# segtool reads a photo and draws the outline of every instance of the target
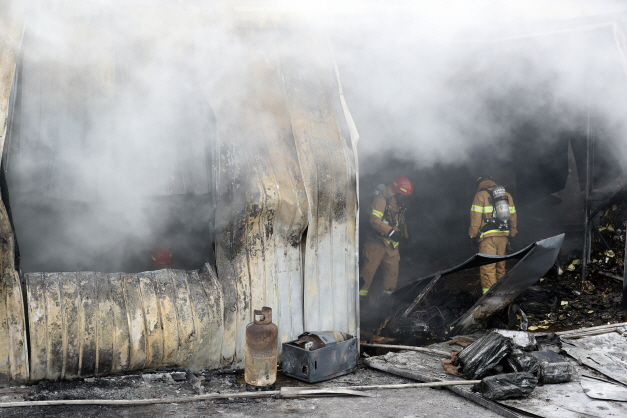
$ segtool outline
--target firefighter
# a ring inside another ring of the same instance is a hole
[[[150,270],[171,269],[175,268],[173,264],[172,254],[169,248],[165,247],[156,247],[152,249],[150,256],[151,256],[151,265]]]
[[[383,271],[383,291],[390,293],[396,289],[400,257],[398,248],[401,237],[409,238],[405,222],[404,215],[408,197],[412,194],[413,188],[411,182],[405,177],[401,176],[383,190],[374,200],[369,209],[371,227],[365,235],[366,239],[362,254],[362,262],[360,272],[360,299],[364,299],[369,296],[369,302],[376,300],[368,293],[377,269],[382,265]]]
[[[502,186],[498,186],[490,176],[482,176],[477,179],[477,191],[472,204],[470,214],[470,224],[469,233],[471,240],[471,248],[478,249],[479,253],[495,255],[504,255],[513,252],[512,242],[517,232],[517,215],[512,197]],[[497,263],[486,265],[480,267],[480,280],[484,295],[493,284],[505,274],[505,260]],[[498,192],[496,196],[498,200],[497,205],[494,205],[494,191]],[[509,214],[505,213],[508,208]],[[500,219],[508,219],[504,221]]]

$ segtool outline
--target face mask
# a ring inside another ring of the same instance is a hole
[[[406,206],[408,202],[408,196],[399,193],[395,195],[395,198],[400,206]]]

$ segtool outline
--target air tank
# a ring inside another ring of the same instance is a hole
[[[269,390],[273,388],[276,380],[277,368],[277,343],[278,329],[276,325],[272,323],[272,309],[268,307],[264,307],[260,310],[254,310],[254,321],[247,326],[246,331],[245,370],[245,381],[249,390]]]
[[[493,188],[492,193],[494,208],[497,219],[503,223],[507,223],[510,219],[509,203],[506,190],[503,186],[498,185]]]

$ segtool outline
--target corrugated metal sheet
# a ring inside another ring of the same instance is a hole
[[[15,269],[14,261],[15,251],[13,233],[4,203],[0,201],[0,385],[9,385],[23,383],[28,379],[29,372],[28,363],[28,351],[24,307],[20,279]],[[16,67],[18,52],[22,31],[22,22],[18,19],[7,21],[7,13],[1,13],[0,19],[0,150],[4,149],[4,144],[9,125],[6,121],[12,113],[10,106],[15,101],[15,94],[11,87],[17,76]],[[7,5],[0,2],[2,9],[6,9]]]
[[[223,321],[222,288],[212,268],[208,266],[199,271],[163,270],[133,274],[84,272],[70,273],[33,273],[25,274],[30,341],[30,381],[68,379],[168,366],[186,367],[195,370],[219,367]]]
[[[235,69],[220,83],[235,94],[229,101],[213,101],[219,128],[220,151],[218,193],[216,212],[216,249],[217,269],[221,281],[234,281],[237,285],[237,295],[230,296],[238,310],[224,319],[229,326],[223,340],[223,355],[225,360],[240,364],[244,358],[245,326],[252,321],[252,310],[267,306],[273,308],[273,319],[279,330],[279,344],[292,339],[303,331],[303,297],[300,241],[307,224],[307,201],[291,127],[284,101],[284,87],[275,63],[263,58],[267,50],[257,49],[256,53],[250,53],[249,61],[233,63]]]
[[[293,131],[309,205],[307,238],[304,265],[304,328],[311,331],[333,329],[355,335],[357,327],[356,296],[355,222],[356,192],[354,159],[339,128],[337,117],[332,106],[331,86],[336,84],[332,78],[331,67],[321,68],[305,56],[300,56],[297,65],[292,61],[283,63],[282,70],[284,76]],[[322,46],[314,45],[316,51],[325,51]],[[325,62],[333,63],[330,55]]]
[[[28,380],[29,372],[27,339],[24,309],[20,280],[16,271],[12,273],[4,273],[0,285],[0,342],[0,385],[9,385],[22,384]]]
[[[355,249],[355,223],[356,205],[354,159],[341,134],[331,102],[335,79],[331,78],[331,59],[325,71],[309,61],[301,61],[298,68],[277,60],[277,49],[272,39],[274,32],[253,31],[247,34],[255,37],[255,49],[250,51],[250,61],[242,62],[242,57],[224,73],[230,75],[219,82],[234,94],[228,102],[216,100],[213,104],[219,125],[220,151],[217,215],[217,268],[220,279],[237,282],[239,295],[250,291],[250,304],[240,299],[224,339],[225,347],[235,342],[235,348],[223,352],[226,358],[241,362],[245,325],[251,321],[251,311],[265,305],[279,310],[275,316],[279,329],[279,343],[291,340],[304,330],[317,331],[333,329],[356,334],[357,328]],[[306,239],[300,239],[306,228]]]

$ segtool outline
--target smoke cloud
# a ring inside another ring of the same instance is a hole
[[[514,174],[508,169],[532,126],[539,147],[553,143],[562,133],[596,133],[609,143],[624,165],[627,151],[623,111],[627,97],[625,22],[617,17],[623,9],[620,2],[539,1],[517,2],[477,1],[421,2],[402,0],[389,2],[367,1],[320,2],[84,1],[72,2],[71,10],[52,2],[12,2],[8,11],[27,14],[21,86],[20,119],[14,119],[9,153],[5,165],[24,270],[137,270],[149,268],[151,247],[170,246],[184,268],[197,268],[211,257],[217,134],[216,111],[226,102],[244,104],[251,88],[245,76],[253,56],[272,38],[281,61],[297,61],[312,52],[303,48],[298,36],[304,33],[332,46],[332,52],[310,57],[322,69],[331,70],[333,56],[342,77],[344,92],[361,137],[359,148],[364,191],[374,183],[388,183],[402,173],[411,178],[422,195],[432,196],[444,187],[459,197],[434,210],[429,219],[414,225],[453,224],[456,235],[463,231],[473,182],[467,180],[483,169],[499,174],[505,183],[515,184]],[[250,28],[260,26],[281,28],[262,35]],[[223,82],[242,74],[239,86]],[[362,207],[369,205],[369,194],[363,193]]]

